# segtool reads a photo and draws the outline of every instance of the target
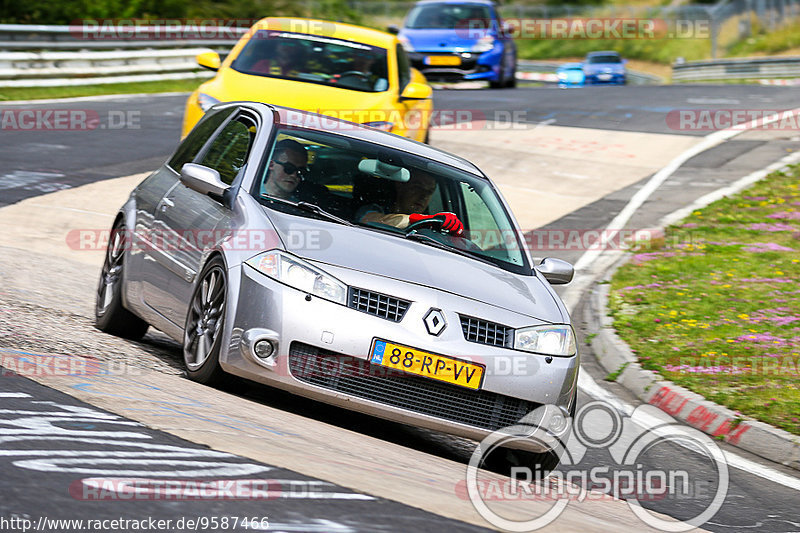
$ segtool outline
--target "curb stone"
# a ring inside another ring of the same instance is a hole
[[[646,403],[657,407],[677,420],[737,447],[774,462],[800,470],[800,437],[762,422],[739,415],[732,410],[705,399],[700,395],[665,380],[656,372],[643,369],[628,345],[617,335],[608,312],[607,304],[610,287],[609,281],[614,273],[629,257],[623,256],[604,273],[600,282],[595,282],[590,290],[588,304],[584,309],[584,316],[590,331],[597,334],[591,339],[591,346],[600,365],[609,373],[619,373],[616,381]]]

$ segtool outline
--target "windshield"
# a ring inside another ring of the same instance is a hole
[[[300,216],[349,223],[402,238],[412,237],[426,244],[444,246],[454,252],[487,262],[516,273],[530,273],[518,232],[493,188],[487,180],[423,157],[339,135],[301,130],[285,130],[279,132],[251,193],[264,205]],[[463,226],[463,231],[456,232],[454,218]],[[309,209],[308,203],[320,209]]]
[[[613,54],[602,55],[590,56],[588,59],[588,63],[592,64],[605,63],[620,63],[621,61],[620,56]]]
[[[485,29],[490,28],[491,15],[487,6],[476,4],[447,4],[429,4],[415,6],[408,15],[405,27],[412,29],[454,29],[458,27],[465,27],[474,28],[479,26]]]
[[[339,39],[280,31],[260,30],[247,43],[232,64],[234,70],[246,74],[328,85],[348,89],[367,92],[382,92],[388,90],[387,49]]]

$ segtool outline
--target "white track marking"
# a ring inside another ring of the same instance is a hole
[[[772,468],[727,451],[723,451],[728,466],[741,470],[800,492],[800,479],[787,475]],[[593,398],[606,402],[622,414],[629,416],[633,413],[634,407],[603,388],[585,371],[580,371],[578,385],[581,390]],[[646,413],[637,413],[637,422],[644,421],[646,426],[659,426],[664,424],[663,420]],[[663,417],[668,417],[665,412]]]
[[[606,234],[621,230],[636,211],[678,168],[692,157],[698,154],[759,125],[765,125],[780,119],[776,117],[759,121],[752,121],[740,129],[717,131],[707,136],[699,143],[676,157],[666,166],[657,172],[631,199],[627,204],[605,229]],[[800,152],[788,155],[772,165],[743,177],[732,184],[705,195],[686,207],[668,215],[659,222],[659,226],[665,226],[680,220],[697,208],[703,207],[720,198],[738,191],[785,165],[800,161]],[[787,487],[800,491],[800,479],[782,473],[774,469],[730,452],[725,452],[728,465]],[[580,389],[594,398],[608,402],[622,413],[629,414],[633,412],[633,407],[598,385],[585,369],[581,369],[578,382]],[[584,274],[578,273],[572,287],[566,291],[563,299],[572,314],[577,306],[580,296],[595,278],[591,271]],[[576,272],[589,269],[605,253],[601,250],[587,250],[575,264]],[[621,256],[622,252],[616,251],[606,254],[607,259],[602,266],[608,267]],[[794,114],[800,113],[800,107],[789,111]]]

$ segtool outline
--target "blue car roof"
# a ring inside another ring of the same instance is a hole
[[[620,55],[618,52],[614,51],[596,51],[592,52],[586,53],[587,57],[597,55]]]
[[[492,0],[421,0],[414,5],[437,4],[449,3],[456,4],[480,4],[490,6],[492,6],[496,3]]]

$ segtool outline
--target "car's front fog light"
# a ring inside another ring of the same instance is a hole
[[[269,358],[274,352],[274,346],[270,341],[266,340],[260,340],[255,343],[254,347],[254,351],[256,355],[260,358],[265,359]]]
[[[575,335],[570,325],[550,325],[548,326],[537,326],[519,329],[515,331],[514,340],[514,349],[540,354],[565,357],[575,355],[576,351],[576,346]]]
[[[274,250],[259,255],[246,261],[247,265],[280,282],[299,290],[342,305],[346,305],[347,291],[347,286],[339,280],[301,259],[282,251]]]

